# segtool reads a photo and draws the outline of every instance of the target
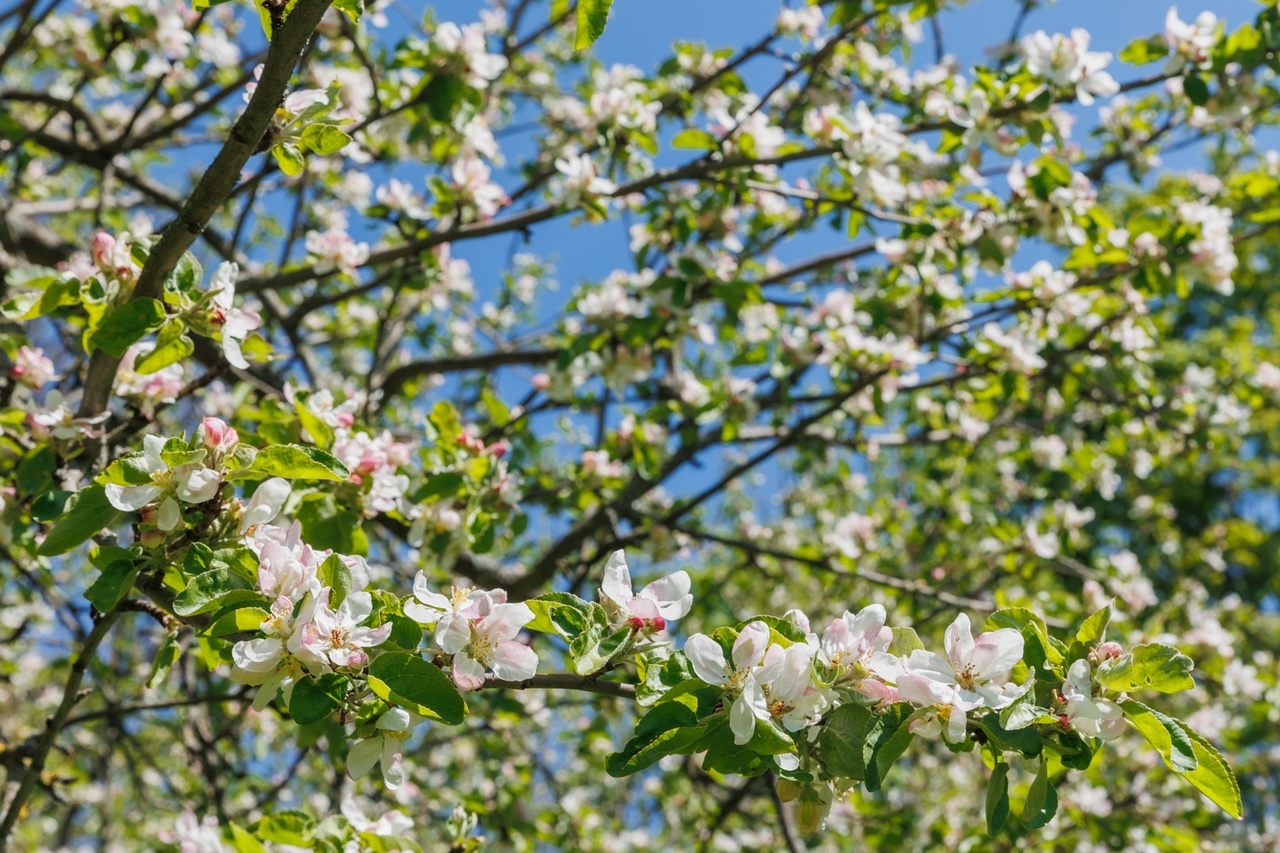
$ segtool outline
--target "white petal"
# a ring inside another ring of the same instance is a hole
[[[974,643],[972,634],[970,621],[966,613],[960,613],[946,631],[944,640],[947,656],[956,671],[962,670],[970,661],[972,656]]]
[[[396,731],[407,731],[410,727],[411,718],[409,712],[402,708],[396,707],[390,709],[379,717],[375,727],[381,730]]]
[[[617,550],[610,555],[606,564],[604,572],[604,579],[601,586],[601,594],[623,610],[628,610],[630,602],[633,597],[632,582],[623,550]]]
[[[711,685],[720,685],[726,683],[727,679],[726,675],[727,663],[722,649],[716,641],[704,634],[696,634],[689,637],[684,646],[684,651],[699,679]]]
[[[290,481],[277,477],[266,480],[258,486],[243,513],[240,528],[242,534],[251,527],[268,523],[277,517],[291,493]]]
[[[456,654],[460,652],[471,642],[472,630],[469,620],[464,618],[450,615],[441,619],[438,625],[435,637],[437,643],[443,651],[449,654]],[[405,605],[406,613],[409,605]]]
[[[136,511],[154,502],[164,491],[153,485],[125,486],[110,484],[104,487],[105,496],[110,504],[119,511]]]
[[[389,790],[396,790],[405,782],[405,775],[400,741],[392,738],[384,738],[381,760],[384,783]]]
[[[362,740],[356,743],[350,748],[346,763],[346,768],[349,776],[353,779],[360,779],[368,774],[381,757],[382,743],[383,737],[375,737]]]
[[[178,524],[181,520],[181,514],[178,502],[173,497],[168,497],[161,504],[158,511],[156,524],[159,529],[163,531],[172,531]]]
[[[770,630],[763,622],[753,621],[743,628],[733,646],[732,655],[735,667],[741,669],[752,667],[760,663],[770,643],[771,637]]]
[[[947,722],[946,737],[951,743],[958,743],[962,742],[965,736],[967,728],[967,723],[966,714],[958,708],[953,706]]]
[[[502,604],[494,605],[490,613],[476,625],[477,632],[497,641],[513,639],[520,631],[522,627],[534,619],[534,612],[524,603]]]
[[[353,592],[347,596],[339,608],[339,619],[350,625],[356,625],[361,623],[372,614],[372,598],[369,592]]]
[[[969,661],[980,675],[985,678],[995,678],[1001,675],[1006,675],[1022,658],[1024,650],[1024,638],[1020,632],[1012,628],[1003,628],[982,634],[973,645]]]
[[[515,641],[499,643],[496,648],[490,665],[494,673],[499,679],[509,681],[521,681],[535,676],[539,658],[531,648]]]
[[[193,504],[203,503],[213,499],[216,495],[221,482],[221,475],[218,471],[204,467],[195,467],[178,480],[177,494],[183,501]]]

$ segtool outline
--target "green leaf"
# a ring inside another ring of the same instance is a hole
[[[331,588],[329,604],[331,608],[336,609],[352,590],[353,582],[353,577],[348,567],[336,553],[323,560],[318,570],[318,578],[323,586]]]
[[[999,714],[993,712],[985,715],[981,720],[981,724],[991,742],[1003,750],[1015,751],[1029,757],[1039,756],[1043,749],[1044,738],[1039,730],[1027,726],[1012,730],[1004,728],[1001,724]]]
[[[467,90],[466,84],[457,76],[446,74],[439,74],[430,79],[423,91],[422,97],[426,104],[428,113],[435,121],[448,122],[461,102]]]
[[[192,339],[186,333],[186,324],[175,318],[164,325],[160,330],[155,347],[135,361],[134,371],[141,375],[149,375],[173,364],[180,362],[192,354],[195,348]]]
[[[338,152],[351,142],[351,137],[333,124],[314,124],[307,127],[302,136],[303,143],[315,153],[321,156],[328,156]]]
[[[1194,770],[1198,767],[1198,760],[1193,742],[1182,725],[1176,720],[1166,716],[1138,702],[1130,700],[1120,703],[1125,715],[1145,738],[1159,753],[1166,764],[1181,775]]]
[[[850,703],[842,705],[826,716],[817,741],[823,764],[827,772],[837,777],[857,781],[862,780],[865,774],[865,749],[867,728],[872,719],[872,713],[862,706]]]
[[[611,8],[612,0],[579,0],[577,7],[575,49],[580,51],[589,47],[596,42],[605,31],[608,16]]]
[[[56,470],[57,462],[56,454],[50,446],[44,444],[26,455],[16,468],[16,484],[21,494],[33,495],[47,491],[52,484],[52,476]]]
[[[135,454],[118,459],[111,463],[94,481],[102,485],[134,486],[151,484],[151,472],[145,457],[139,454]]]
[[[85,597],[99,612],[106,613],[112,611],[131,590],[138,573],[138,567],[132,560],[120,560],[109,565],[85,592]]]
[[[238,602],[220,610],[212,616],[209,627],[201,633],[209,637],[218,637],[260,630],[262,623],[270,614],[268,610],[251,602]]]
[[[1022,823],[1029,829],[1038,829],[1044,827],[1055,815],[1058,804],[1057,794],[1048,777],[1048,761],[1041,761],[1039,770],[1030,787],[1021,815]]]
[[[434,499],[457,496],[464,493],[465,479],[461,473],[455,472],[443,472],[436,474],[428,475],[426,482],[413,493],[412,498],[413,503],[419,503]]]
[[[102,349],[117,358],[122,357],[125,351],[151,331],[160,327],[165,319],[165,311],[161,302],[150,297],[131,300],[108,314],[100,325],[86,339],[90,349]]]
[[[315,549],[331,549],[344,554],[367,554],[368,540],[363,528],[363,518],[359,513],[347,508],[340,508],[332,495],[310,495],[297,510],[296,517],[302,527],[304,540]]]
[[[336,673],[328,673],[317,678],[307,677],[301,678],[294,684],[289,703],[289,712],[296,724],[307,725],[321,721],[342,705],[348,689],[348,679]]]
[[[374,659],[369,668],[369,685],[374,692],[386,701],[402,705],[421,714],[452,725],[460,724],[467,715],[466,704],[447,674],[418,655],[410,652],[386,652]]]
[[[895,627],[891,629],[892,639],[887,651],[891,655],[898,657],[904,657],[916,650],[923,650],[925,646],[914,629],[909,627]]]
[[[350,475],[349,470],[337,459],[327,452],[314,448],[297,445],[278,445],[264,448],[258,453],[250,470],[255,473],[292,479],[324,480],[339,481],[346,480]]]
[[[181,649],[176,632],[171,632],[166,635],[154,659],[152,668],[146,684],[147,689],[153,689],[159,686],[164,680],[181,655]]]
[[[255,827],[256,834],[264,841],[300,846],[311,846],[310,834],[316,823],[315,819],[304,812],[296,810],[275,811],[261,819]]]
[[[1192,104],[1199,106],[1205,105],[1211,97],[1207,83],[1201,76],[1192,74],[1185,77],[1183,81],[1183,91]]]
[[[271,153],[283,173],[290,177],[297,176],[305,169],[305,160],[300,150],[294,143],[285,142],[271,147]]]
[[[334,0],[333,7],[346,14],[353,23],[358,23],[364,9],[363,0]]]
[[[309,398],[309,392],[295,392],[294,401],[295,410],[301,424],[316,445],[326,450],[331,448],[334,438],[334,431],[327,423],[310,409],[306,402]]]
[[[267,853],[265,846],[249,832],[231,821],[230,826],[232,837],[232,845],[236,853]]]
[[[1108,604],[1088,617],[1081,626],[1076,633],[1076,640],[1082,644],[1089,647],[1095,646],[1104,640],[1105,632],[1110,620],[1113,605]]]
[[[1169,50],[1167,40],[1161,35],[1135,40],[1121,50],[1118,56],[1121,61],[1135,65],[1143,65],[1164,57],[1168,54]]]
[[[87,540],[100,530],[115,526],[124,515],[107,501],[104,490],[99,484],[82,490],[71,497],[67,503],[67,508],[37,549],[37,554],[44,556],[53,556],[67,553]]]
[[[667,755],[679,754],[698,740],[706,731],[706,727],[699,724],[697,713],[689,705],[679,701],[669,701],[657,704],[637,724],[635,733],[620,752],[609,754],[606,759],[606,772],[615,777],[627,776],[649,767]]]
[[[1147,689],[1163,693],[1174,693],[1193,688],[1195,680],[1189,675],[1195,665],[1191,658],[1172,647],[1159,644],[1144,644],[1136,646],[1128,653],[1113,661],[1100,664],[1096,674],[1097,681],[1104,686],[1116,691],[1125,692]]]
[[[896,703],[875,714],[867,731],[864,753],[865,778],[863,783],[869,792],[879,791],[888,772],[914,738],[909,725],[927,712],[923,709],[918,711],[905,703]]]
[[[720,141],[708,131],[696,128],[687,128],[677,133],[671,142],[672,148],[713,151],[720,149]]]
[[[1219,752],[1205,739],[1182,722],[1174,720],[1191,741],[1197,764],[1196,769],[1182,774],[1190,783],[1233,818],[1240,819],[1244,813],[1239,785],[1233,773]]]
[[[985,803],[987,830],[989,836],[994,837],[1004,825],[1009,815],[1008,778],[1009,765],[1002,762],[995,766],[988,784]]]
[[[205,612],[219,606],[243,602],[270,603],[244,576],[225,566],[220,566],[192,577],[184,589],[175,596],[173,606],[176,615],[185,617]]]

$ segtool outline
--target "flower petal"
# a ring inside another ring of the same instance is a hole
[[[684,646],[684,651],[699,679],[711,685],[721,685],[727,682],[727,663],[722,649],[716,641],[704,634],[694,634],[688,638]]]

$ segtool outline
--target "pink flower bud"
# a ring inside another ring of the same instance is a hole
[[[210,451],[216,455],[223,456],[233,453],[238,445],[238,435],[236,431],[222,420],[214,417],[205,417],[197,431],[197,436],[203,445]]]
[[[545,373],[539,373],[534,376],[531,383],[536,391],[544,392],[550,387],[551,381],[549,375]]]
[[[105,232],[99,232],[93,237],[91,249],[92,256],[95,262],[101,267],[108,269],[114,269],[113,252],[116,242],[113,236]]]
[[[500,440],[489,445],[486,451],[496,458],[501,458],[508,452],[509,446],[506,441]]]
[[[1101,643],[1097,648],[1097,654],[1100,659],[1115,659],[1120,657],[1123,653],[1123,648],[1119,643],[1112,641]]]

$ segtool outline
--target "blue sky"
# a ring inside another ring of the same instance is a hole
[[[668,55],[674,41],[704,41],[713,47],[742,46],[761,37],[784,4],[776,0],[615,0],[607,31],[592,50],[603,63],[629,63],[649,72]],[[1062,33],[1081,26],[1093,35],[1092,49],[1117,53],[1133,39],[1161,32],[1169,4],[1160,0],[1062,0],[1032,12],[1021,26],[1024,34],[1040,29]],[[615,268],[628,268],[630,259],[624,227],[571,228],[564,221],[538,226],[529,249],[540,254],[551,247],[562,291],[549,301],[559,304],[582,280],[598,280]],[[940,17],[944,47],[965,69],[985,61],[987,49],[1007,38],[1022,0],[977,0],[962,7],[945,10]],[[497,281],[509,252],[510,238],[456,247],[457,253],[471,261],[480,293],[485,293],[484,281]],[[1185,21],[1209,7],[1232,28],[1255,16],[1260,5],[1252,0],[1215,0],[1207,5],[1183,5],[1178,10]],[[443,0],[432,5],[439,20],[474,21],[479,5],[472,0]],[[782,68],[778,60],[768,56],[746,66],[744,73],[756,89],[767,89]],[[826,235],[819,238],[810,237],[777,253],[786,260],[829,249],[840,236]],[[1194,147],[1165,159],[1167,169],[1195,168],[1203,161],[1199,150]],[[916,64],[932,62],[934,48],[929,28],[916,56]],[[1114,60],[1110,69],[1121,82],[1143,74]],[[690,152],[663,150],[658,163],[668,165],[690,159]],[[520,142],[508,140],[511,153],[520,153]],[[536,14],[546,14],[546,5],[538,4]],[[530,16],[528,27],[542,23]],[[1085,135],[1078,126],[1076,138]]]

